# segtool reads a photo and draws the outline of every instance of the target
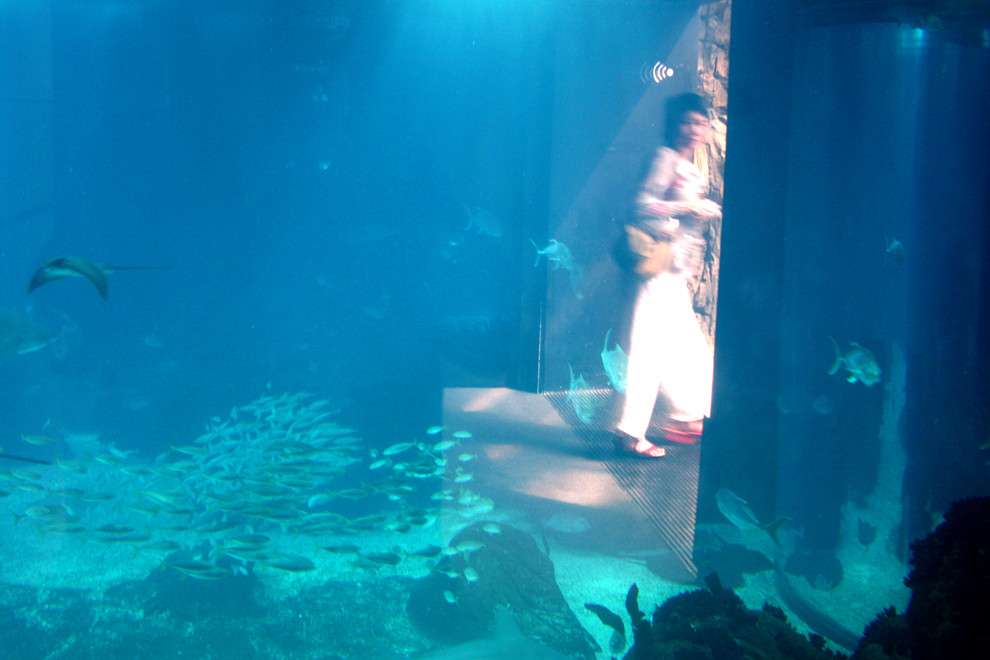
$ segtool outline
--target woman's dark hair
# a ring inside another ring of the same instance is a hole
[[[679,131],[679,125],[685,113],[695,112],[707,117],[710,107],[707,101],[699,95],[692,93],[686,93],[670,98],[666,103],[665,126],[665,144],[672,147],[675,145]]]

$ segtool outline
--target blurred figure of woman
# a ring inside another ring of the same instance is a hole
[[[694,151],[705,144],[710,130],[707,103],[697,94],[685,94],[668,100],[665,144],[658,151],[637,196],[633,216],[626,228],[626,238],[632,259],[630,266],[638,278],[629,342],[626,390],[614,439],[616,452],[647,458],[660,458],[667,452],[645,438],[659,393],[665,395],[670,408],[664,431],[666,441],[693,443],[701,434],[703,421],[710,413],[713,366],[713,353],[694,313],[689,283],[702,269],[705,251],[705,235],[708,223],[721,214],[720,206],[702,196],[708,186],[694,163]]]

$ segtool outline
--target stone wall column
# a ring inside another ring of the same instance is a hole
[[[707,146],[696,155],[697,165],[709,182],[708,198],[722,204],[724,189],[724,166],[726,150],[728,72],[729,66],[729,35],[731,8],[731,0],[713,0],[702,5],[699,12],[702,28],[700,38],[699,75],[701,94],[712,102],[712,129]],[[710,340],[714,335],[721,233],[721,218],[710,226],[708,237],[708,249],[703,270],[695,288],[694,305]]]

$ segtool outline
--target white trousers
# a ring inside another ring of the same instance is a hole
[[[672,406],[671,418],[684,421],[699,420],[710,415],[713,368],[713,353],[695,316],[687,282],[680,276],[664,273],[639,285],[634,307],[629,346],[626,391],[622,404],[622,414],[616,429],[636,438],[644,438],[652,417],[658,394],[662,390]]]

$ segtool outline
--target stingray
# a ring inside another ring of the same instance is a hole
[[[95,263],[82,258],[69,256],[46,260],[41,267],[34,274],[29,285],[28,293],[50,282],[67,277],[81,277],[90,281],[104,300],[108,300],[108,286],[107,275],[112,272],[122,270],[145,270],[163,268],[151,266],[137,266],[133,267],[104,265]]]

